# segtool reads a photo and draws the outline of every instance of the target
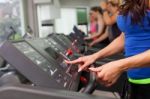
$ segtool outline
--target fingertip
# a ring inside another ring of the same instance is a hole
[[[111,87],[113,85],[111,84],[108,84],[104,86],[108,87]]]
[[[63,60],[67,63],[69,61],[67,60]]]
[[[97,70],[95,68],[91,67],[88,69],[93,72],[97,72]]]
[[[79,67],[78,72],[81,72],[82,70],[82,68],[80,68]]]
[[[65,61],[65,63],[69,64],[71,62],[67,60],[63,60]]]
[[[78,69],[78,72],[80,72],[84,70],[85,68],[86,67],[82,66]]]
[[[90,67],[89,70],[93,70],[93,67]]]

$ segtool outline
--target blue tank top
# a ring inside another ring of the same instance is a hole
[[[150,50],[150,11],[148,11],[146,16],[143,19],[141,24],[132,24],[131,21],[131,17],[130,15],[126,16],[120,15],[118,16],[117,21],[118,27],[119,27],[121,31],[125,33],[125,56],[128,57],[139,54],[148,50]],[[132,79],[145,79],[150,78],[150,67],[146,67],[148,68],[144,68],[132,69],[128,70],[128,77]]]

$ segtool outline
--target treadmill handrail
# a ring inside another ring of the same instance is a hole
[[[17,85],[13,86],[4,86],[0,88],[0,93],[1,99],[21,99],[19,98],[24,99],[113,99],[111,98],[105,97],[101,97],[89,95],[79,93],[75,92],[67,91],[52,89],[42,88],[33,86],[21,85]]]

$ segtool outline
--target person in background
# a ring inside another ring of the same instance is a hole
[[[90,22],[91,20],[90,27],[90,36],[85,38],[85,40],[91,40],[95,41],[100,35],[102,35],[103,32],[104,34],[106,27],[104,21],[102,17],[102,9],[99,7],[92,7],[90,13]]]
[[[124,0],[123,4],[120,8],[119,14],[117,18],[117,23],[119,27],[122,32],[122,34],[118,37],[109,45],[105,48],[94,54],[88,56],[82,57],[76,60],[72,61],[66,61],[66,63],[71,64],[80,64],[79,68],[79,72],[83,70],[89,69],[90,71],[95,72],[98,82],[107,86],[109,86],[113,85],[124,71],[127,71],[129,84],[130,84],[130,95],[129,99],[150,99],[150,9],[150,1],[148,0]],[[120,52],[122,51],[125,50],[125,54],[126,58],[111,62],[101,66],[97,68],[89,68],[90,65],[94,63],[97,59],[101,59]]]
[[[105,1],[100,3],[100,7],[102,8],[103,14],[103,18],[102,16],[104,23],[105,21],[105,24],[107,27],[105,31],[99,35],[95,35],[90,37],[91,38],[87,38],[85,39],[89,39],[97,37],[97,39],[96,39],[88,45],[92,46],[91,47],[97,44],[102,42],[104,40],[108,38],[109,38],[110,43],[112,41],[121,34],[121,32],[118,28],[117,23],[116,25],[117,14],[118,16],[118,11],[120,3],[119,0],[108,0],[107,2]]]
[[[116,22],[119,11],[120,0],[108,0],[106,4],[106,2],[101,2],[100,5],[102,7],[103,11],[103,18],[105,23],[108,27],[108,33],[110,42],[111,42],[117,37],[121,34],[121,32],[119,28],[118,27]]]
[[[92,7],[90,11],[89,17],[90,19],[90,28],[89,35],[92,35],[98,32],[98,21],[97,23],[99,11],[99,7]]]

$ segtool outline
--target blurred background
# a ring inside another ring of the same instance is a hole
[[[44,37],[51,33],[55,33],[53,32],[60,33],[69,34],[72,30],[73,26],[75,25],[79,26],[80,29],[86,33],[89,31],[89,12],[91,7],[94,6],[99,6],[99,3],[103,0],[0,0],[0,35],[2,35],[8,32],[10,27],[13,27],[14,29],[18,34],[19,35],[24,35],[29,29],[33,32],[35,37]]]

